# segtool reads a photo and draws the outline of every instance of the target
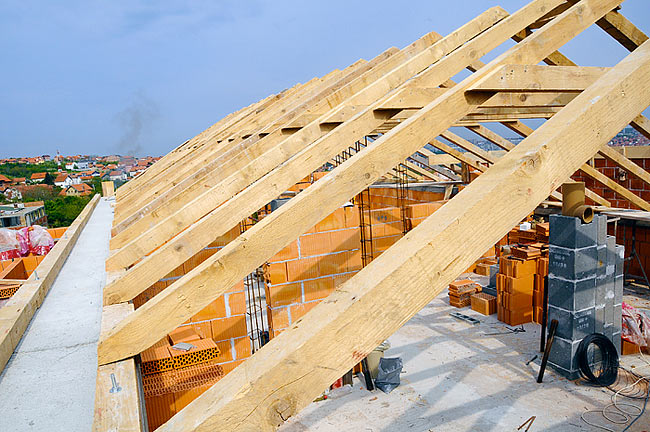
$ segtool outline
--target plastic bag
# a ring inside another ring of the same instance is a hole
[[[18,231],[19,249],[21,256],[26,256],[30,253],[37,255],[46,255],[54,245],[54,240],[47,230],[39,225],[34,225],[32,226],[23,228]]]
[[[622,327],[621,336],[625,340],[641,347],[650,346],[650,317],[637,309],[625,303],[622,303]]]
[[[0,260],[6,260],[20,257],[19,244],[16,231],[4,228],[0,228]]]
[[[400,374],[403,367],[402,358],[381,358],[379,362],[378,373],[375,383],[376,387],[383,391],[385,393],[389,393],[394,389],[400,385]]]
[[[29,238],[30,252],[36,255],[45,255],[51,250],[54,245],[54,241],[52,237],[46,229],[39,225],[34,225],[29,228]]]

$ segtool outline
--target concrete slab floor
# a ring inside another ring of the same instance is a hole
[[[39,310],[35,314],[26,332],[0,377],[0,431],[87,431],[91,429],[93,415],[97,357],[96,351],[99,333],[102,307],[102,292],[105,280],[105,260],[108,255],[108,244],[113,213],[109,202],[101,199]]]
[[[409,431],[514,431],[531,416],[537,416],[529,431],[565,431],[600,430],[583,422],[579,416],[586,410],[599,409],[610,403],[612,392],[606,389],[591,387],[580,381],[568,381],[547,368],[542,385],[536,382],[541,356],[539,352],[540,326],[532,323],[524,325],[526,332],[495,335],[485,334],[507,332],[505,325],[497,320],[495,315],[486,317],[467,308],[459,309],[449,306],[445,292],[428,305],[389,339],[392,346],[386,353],[386,357],[402,357],[404,364],[401,385],[388,395],[380,391],[368,392],[362,382],[355,378],[353,388],[334,389],[327,400],[314,402],[280,428],[280,432],[321,431],[366,431],[370,432]],[[641,374],[650,375],[650,367],[643,368],[639,356],[624,356],[623,366],[632,367]],[[481,321],[480,325],[472,325],[448,316],[450,311],[460,311]],[[625,427],[608,422],[599,414],[588,414],[588,419],[618,432]],[[650,430],[650,405],[647,413],[628,430],[633,431]],[[539,359],[525,365],[536,354]],[[637,406],[644,401],[631,401]]]

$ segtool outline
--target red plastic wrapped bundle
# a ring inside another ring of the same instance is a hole
[[[635,308],[623,302],[622,307],[622,330],[621,334],[622,338],[633,344],[643,347],[650,345],[650,319],[647,315]]]
[[[18,238],[20,245],[19,249],[22,256],[26,256],[30,253],[37,255],[46,255],[51,250],[54,245],[54,240],[47,230],[37,224],[29,227],[23,228],[18,231]]]
[[[6,260],[20,257],[19,244],[17,237],[17,232],[13,230],[2,228],[0,231],[0,260]]]

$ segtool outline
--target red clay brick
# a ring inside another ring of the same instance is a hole
[[[268,276],[271,284],[279,284],[287,282],[287,271],[288,263],[270,263],[267,268]],[[288,262],[292,263],[293,261]]]
[[[271,312],[271,318],[272,328],[275,330],[279,330],[288,327],[290,323],[289,320],[289,314],[288,316],[289,308],[287,307],[281,307],[277,308],[272,308],[274,309],[269,308]]]
[[[249,357],[252,355],[251,349],[251,345],[250,340],[248,336],[240,338],[234,339],[235,349],[236,355],[236,359],[239,360]]]
[[[224,297],[223,295],[216,300],[210,303],[208,306],[192,317],[191,321],[203,321],[226,316],[226,311]]]
[[[283,261],[299,258],[298,251],[297,241],[294,241],[280,251],[269,260],[271,262],[279,261]]]
[[[290,283],[281,285],[271,286],[268,287],[269,296],[267,299],[267,303],[273,308],[280,306],[292,304],[300,301],[302,289],[301,288],[301,283]]]
[[[337,253],[326,255],[319,257],[318,265],[319,267],[319,275],[323,276],[335,274],[344,273],[347,271],[347,252],[340,252]]]
[[[232,338],[242,337],[246,335],[247,331],[245,315],[238,316],[213,320],[211,321],[212,327],[212,333],[214,341],[220,341]]]
[[[326,277],[304,282],[304,287],[305,301],[309,302],[310,301],[321,299],[327,297],[334,289],[334,280],[330,277]],[[300,301],[299,297],[297,300]]]
[[[331,252],[332,248],[330,244],[330,235],[329,231],[324,233],[319,233],[300,236],[300,254],[301,258],[323,254]]]
[[[298,260],[290,261],[286,262],[287,274],[288,281],[296,281],[315,278],[319,276],[318,258],[307,258]]]
[[[230,316],[245,314],[246,312],[246,297],[245,292],[241,291],[242,292],[230,293],[228,296],[228,302],[230,310]]]
[[[193,341],[201,340],[199,336],[193,328],[189,326],[183,326],[176,329],[169,333],[170,344],[174,345],[180,342],[186,342],[190,343]]]

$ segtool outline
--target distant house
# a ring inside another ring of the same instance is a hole
[[[21,184],[26,184],[26,178],[22,177],[17,177],[12,180],[12,184],[18,185]]]
[[[60,193],[68,196],[86,196],[92,194],[93,190],[90,186],[84,183],[78,184],[73,184],[69,186]]]
[[[2,193],[7,200],[22,200],[22,195],[20,191],[18,189],[11,187],[0,186],[0,193]]]
[[[66,173],[59,173],[55,179],[54,182],[55,186],[62,187],[60,188],[65,188],[73,183],[71,177]]]
[[[117,165],[115,164],[110,164],[106,166],[106,169],[109,170],[115,170],[117,169]]]
[[[43,172],[39,172],[37,173],[33,173],[30,178],[30,180],[34,183],[40,183],[44,181],[47,173]]]
[[[122,181],[126,181],[127,179],[127,175],[122,171],[116,170],[115,171],[111,171],[108,175],[110,180],[114,181],[118,180]]]
[[[8,184],[12,183],[12,180],[5,176],[0,174],[0,185]]]

